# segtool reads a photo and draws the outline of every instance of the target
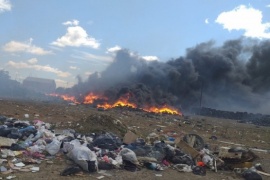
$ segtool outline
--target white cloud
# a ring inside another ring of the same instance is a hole
[[[217,17],[216,22],[224,26],[222,27],[230,31],[233,30],[244,30],[244,35],[248,37],[257,38],[270,38],[270,34],[268,31],[270,27],[270,22],[262,23],[262,20],[263,16],[261,11],[253,8],[251,7],[246,7],[245,5],[241,5],[230,11],[224,12],[223,12]]]
[[[10,11],[12,6],[9,0],[0,0],[0,13],[6,11]]]
[[[270,7],[270,4],[266,6],[266,7]]]
[[[120,46],[116,45],[116,46],[109,48],[107,48],[107,52],[105,53],[116,53],[114,52],[118,51],[122,49]]]
[[[28,63],[33,64],[35,64],[39,61],[35,58],[31,58],[33,59],[29,59],[28,62]]]
[[[143,59],[147,61],[158,61],[159,60],[157,56],[142,56]]]
[[[33,39],[31,37],[28,42],[25,42],[11,41],[3,46],[3,50],[9,52],[25,52],[33,54],[40,55],[52,54],[52,51],[47,51],[43,49],[32,44]]]
[[[79,25],[79,21],[78,20],[74,20],[72,21],[68,21],[61,24],[66,25],[71,25],[78,26]]]
[[[73,58],[81,59],[92,62],[101,63],[105,63],[105,64],[109,63],[113,61],[113,58],[110,56],[102,56],[89,53],[81,51],[77,51],[77,53],[72,55]]]
[[[73,21],[69,21],[62,23],[65,25],[71,25],[71,27],[68,27],[65,35],[59,38],[56,38],[58,39],[50,44],[61,47],[71,46],[74,47],[86,46],[91,47],[95,49],[99,48],[100,44],[95,38],[89,36],[85,30],[80,26],[78,26],[79,22],[80,21],[74,20]]]
[[[69,72],[65,72],[61,71],[56,68],[54,68],[48,65],[43,66],[41,65],[34,64],[30,64],[22,62],[18,62],[10,61],[7,63],[7,67],[8,66],[18,69],[33,69],[38,71],[42,71],[49,72],[53,73],[60,77],[66,77],[70,76],[70,73]]]
[[[209,24],[209,21],[207,17],[204,22],[206,23],[204,24]]]
[[[75,66],[70,66],[69,68],[73,70],[78,70],[79,68]]]

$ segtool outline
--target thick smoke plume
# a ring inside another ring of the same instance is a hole
[[[88,79],[84,82],[79,78],[79,83],[70,89],[70,93],[86,95],[89,92],[101,93],[113,101],[125,94],[129,93],[131,100],[140,106],[161,105],[166,104],[181,108],[186,111],[193,107],[199,106],[202,91],[202,106],[216,108],[224,110],[257,112],[266,113],[269,106],[268,102],[270,86],[270,41],[256,41],[244,39],[229,40],[220,46],[216,46],[213,41],[199,44],[197,46],[187,49],[185,56],[163,62],[156,61],[152,62],[147,62],[139,56],[126,49],[118,51],[113,62],[103,72],[90,75]]]

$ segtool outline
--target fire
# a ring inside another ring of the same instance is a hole
[[[89,93],[88,94],[88,95],[84,97],[84,102],[82,103],[87,104],[93,104],[94,101],[98,99],[103,99],[107,100],[107,98],[97,95],[91,92]]]
[[[182,116],[182,113],[176,109],[171,107],[169,107],[165,105],[166,106],[164,106],[160,108],[156,107],[152,107],[143,109],[144,111],[156,113],[173,114]]]
[[[50,93],[52,94],[48,94],[46,95],[57,97],[59,97],[66,101],[68,101],[78,104],[80,103],[76,100],[75,96],[71,96],[66,94],[62,94]]]
[[[134,104],[127,101],[119,100],[113,104],[103,103],[105,104],[98,104],[97,107],[100,108],[109,109],[117,107],[125,107],[136,108],[138,107]]]
[[[138,107],[134,104],[127,101],[129,100],[124,99],[123,100],[119,100],[112,105],[112,107],[125,107],[126,106],[127,107],[136,108]]]
[[[59,96],[66,101],[70,101],[76,103],[80,103],[78,102],[77,102],[76,98],[74,96],[64,95]]]
[[[98,103],[97,108],[109,109],[113,108],[111,107],[113,106],[107,103],[105,103],[103,104],[99,104]]]
[[[98,104],[97,107],[98,108],[109,109],[117,107],[125,107],[134,108],[134,109],[138,107],[135,103],[130,102],[130,100],[129,100],[131,95],[128,93],[122,96],[116,101],[113,103],[104,102],[104,101],[108,101],[108,98],[105,97],[97,94],[95,94],[92,92],[90,92],[84,97],[83,104],[93,104],[95,100],[104,100],[102,104]],[[142,108],[143,111],[155,113],[164,114],[169,114],[178,115],[182,116],[182,113],[178,110],[172,107],[166,105],[162,107],[154,107]],[[71,96],[66,94],[61,94],[51,93],[53,94],[48,94],[46,95],[57,97],[59,97],[66,101],[70,101],[77,104],[81,104],[76,100],[75,96]]]
[[[129,102],[129,99],[130,95],[128,94],[124,94],[126,95],[121,96],[115,103],[111,104],[106,103],[97,105],[98,108],[111,109],[109,108],[120,107],[124,107],[137,108],[136,104]]]

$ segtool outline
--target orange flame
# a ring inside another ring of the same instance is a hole
[[[166,114],[171,114],[178,115],[182,116],[182,113],[176,109],[171,107],[169,107],[165,105],[166,106],[164,106],[160,108],[156,107],[145,108],[142,110],[149,112],[157,113]]]
[[[50,93],[52,94],[48,94],[46,95],[57,97],[59,97],[66,101],[70,101],[74,103],[78,104],[80,103],[76,100],[75,96],[65,95],[67,94],[62,95],[64,94]]]
[[[103,104],[99,104],[98,103],[97,108],[109,109],[113,108],[111,107],[113,106],[107,103],[105,103]]]
[[[137,108],[136,104],[132,103],[128,101],[129,99],[129,94],[127,94],[125,95],[120,97],[115,103],[111,104],[106,103],[97,105],[98,108],[111,109],[109,108],[120,107],[124,107]]]
[[[93,94],[95,93],[90,92],[89,94],[88,92],[88,95],[84,97],[84,102],[82,103],[87,104],[93,104],[94,101],[98,99],[103,99],[107,100],[108,99],[99,95]]]
[[[117,107],[122,107],[137,108],[137,105],[133,103],[129,102],[129,100],[130,94],[127,93],[119,98],[117,101],[111,104],[110,104],[107,102],[100,104],[97,105],[97,108],[109,109]],[[147,112],[150,112],[164,114],[169,114],[178,115],[182,116],[182,113],[178,110],[172,107],[166,105],[162,107],[151,107],[141,109]],[[84,97],[84,99],[83,103],[86,104],[93,104],[94,101],[99,99],[108,100],[108,98],[90,92],[87,96]],[[57,93],[54,93],[50,94],[45,94],[47,95],[57,97],[59,97],[66,101],[70,101],[74,103],[78,104],[80,103],[76,100],[75,96],[56,94]]]
[[[126,106],[127,107],[136,108],[138,107],[134,104],[127,101],[129,100],[122,99],[124,100],[119,100],[112,105],[112,107],[125,107]]]

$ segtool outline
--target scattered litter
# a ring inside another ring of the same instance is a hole
[[[2,162],[7,162],[7,160],[5,159],[0,159],[0,164],[4,163]]]
[[[0,136],[0,147],[10,147],[12,144],[17,142],[17,140],[13,139]]]
[[[33,167],[29,169],[33,172],[37,172],[41,169],[38,167]]]
[[[205,167],[197,166],[192,169],[193,174],[198,175],[205,176],[206,174],[206,168]]]
[[[21,163],[16,163],[15,166],[18,167],[24,167],[26,165],[24,163],[20,162]]]
[[[1,149],[2,157],[4,158],[5,156],[6,158],[9,157],[14,157],[15,155],[16,154],[12,151],[8,149]],[[3,156],[4,156],[4,157],[3,157]]]
[[[174,167],[177,171],[182,172],[192,172],[192,170],[191,166],[190,166],[186,164],[178,164],[174,165]]]
[[[165,128],[167,126],[159,125],[155,125],[158,127]]]
[[[2,172],[3,172],[7,171],[6,167],[2,166],[0,168],[1,173]]]
[[[68,103],[68,105],[72,106],[76,106],[78,104],[74,103]]]
[[[204,135],[200,136],[196,134],[181,134],[175,130],[166,130],[167,126],[157,125],[157,128],[144,139],[128,129],[120,120],[112,119],[108,116],[92,116],[87,119],[96,119],[92,122],[99,123],[101,121],[100,128],[113,126],[115,134],[111,132],[107,131],[94,132],[84,129],[86,134],[81,134],[72,129],[67,129],[63,130],[59,129],[55,131],[51,129],[52,125],[39,120],[34,120],[32,124],[28,121],[22,121],[14,119],[3,121],[4,125],[0,125],[0,142],[1,152],[0,167],[1,174],[6,174],[20,172],[36,172],[40,171],[39,164],[45,161],[48,167],[53,167],[49,164],[59,161],[64,161],[63,156],[70,161],[69,166],[60,173],[61,176],[68,176],[72,175],[85,176],[85,172],[98,172],[99,176],[95,178],[102,179],[106,177],[112,177],[108,170],[115,169],[122,169],[135,172],[142,168],[146,168],[155,172],[170,168],[182,173],[192,173],[196,175],[205,176],[208,169],[217,172],[218,167],[223,167],[230,168],[239,174],[243,177],[261,177],[259,175],[270,176],[268,173],[264,172],[260,164],[253,167],[252,162],[258,157],[250,150],[235,145],[232,147],[219,147],[215,153],[211,152],[211,148],[206,145],[202,137],[210,137]],[[73,125],[78,124],[84,128],[84,122],[77,123],[67,122],[69,128]],[[217,136],[211,136],[211,139],[218,143]],[[156,177],[162,177],[162,174],[154,173]],[[7,179],[12,179],[17,176],[8,176]]]
[[[17,177],[15,176],[10,176],[6,177],[6,179],[13,179]]]
[[[97,176],[99,177],[95,177],[98,179],[102,179],[106,176]]]
[[[15,158],[10,161],[13,162],[13,163],[18,161],[19,160]]]
[[[104,170],[99,170],[98,173],[108,177],[111,177],[112,175],[106,172],[108,171]]]
[[[9,174],[13,172],[11,169],[8,170],[0,173],[5,175],[8,174]]]

